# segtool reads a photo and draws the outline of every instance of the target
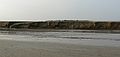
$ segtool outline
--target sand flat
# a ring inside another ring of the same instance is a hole
[[[65,44],[57,43],[41,42],[28,42],[18,41],[4,40],[0,40],[0,57],[120,57],[120,48],[118,47],[112,47],[96,46],[81,45]]]

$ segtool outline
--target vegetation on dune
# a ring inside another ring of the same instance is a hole
[[[59,20],[57,21],[46,21],[32,22],[18,21],[14,22],[10,21],[12,22],[0,22],[0,28],[12,28],[21,29],[19,28],[26,29],[84,29],[87,30],[85,29],[90,30],[120,30],[120,22],[105,22],[99,21],[95,22],[91,21],[86,21],[72,20],[61,20],[63,21]]]

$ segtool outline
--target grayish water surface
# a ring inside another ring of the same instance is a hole
[[[69,44],[82,45],[86,45],[101,46],[109,46],[116,47],[120,47],[120,34],[110,33],[90,33],[76,32],[71,32],[73,31],[67,32],[41,32],[27,31],[0,31],[0,39],[3,40],[7,40],[22,41],[29,41],[44,42],[49,42],[62,43]]]

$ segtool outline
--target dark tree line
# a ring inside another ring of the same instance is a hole
[[[22,29],[20,28],[27,29],[81,29],[85,30],[83,29],[92,30],[120,30],[120,22],[100,22],[86,21],[72,20],[64,20],[62,21],[45,21],[33,22],[29,22],[23,21],[25,22],[21,21],[17,22],[18,21],[14,22],[0,22],[0,28],[15,28],[20,29],[18,28]]]

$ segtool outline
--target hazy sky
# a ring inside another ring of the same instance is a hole
[[[120,0],[0,0],[0,20],[35,20],[33,21],[38,20],[50,20],[55,19],[53,20],[64,19],[77,19],[82,20],[80,19],[84,20],[88,19],[89,20],[113,20],[118,21],[116,20],[120,21]]]

